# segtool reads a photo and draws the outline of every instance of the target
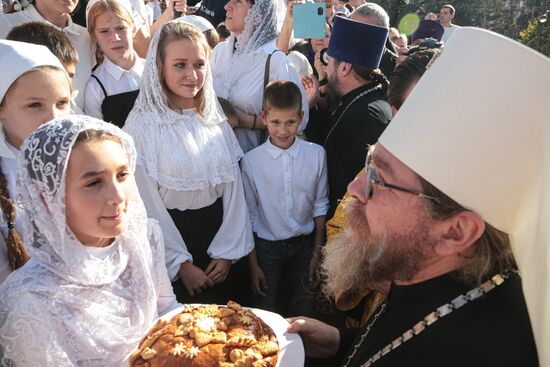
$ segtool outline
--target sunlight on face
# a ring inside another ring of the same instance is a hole
[[[288,149],[294,142],[301,122],[303,117],[303,113],[300,109],[296,108],[281,109],[275,108],[268,108],[267,113],[262,115],[268,130],[270,140],[273,145],[282,149]]]
[[[245,18],[252,6],[252,2],[245,0],[231,0],[225,5],[226,15],[226,20],[225,22],[227,29],[237,35],[241,34],[243,32],[245,24]]]
[[[71,88],[69,78],[63,70],[41,68],[24,74],[16,80],[5,97],[3,103],[0,107],[0,115],[8,142],[14,147],[19,148],[24,139],[42,124],[57,117],[70,114],[70,108]]]
[[[117,65],[123,67],[121,64],[123,60],[129,59],[133,59],[133,28],[124,20],[111,13],[107,12],[99,15],[95,19],[95,28],[93,34],[93,38],[104,53],[107,58]]]
[[[200,46],[187,39],[170,41],[166,45],[166,53],[163,62],[164,82],[168,90],[167,91],[168,100],[173,107],[180,109],[195,108],[194,98],[204,86],[207,68],[206,51]]]
[[[72,151],[67,168],[66,183],[66,196],[65,200],[67,224],[83,245],[93,247],[103,247],[109,245],[115,237],[121,234],[125,228],[127,209],[131,191],[129,176],[129,164],[126,152],[119,142],[111,140],[102,140],[75,144]]]

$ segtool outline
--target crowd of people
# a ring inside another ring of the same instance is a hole
[[[297,40],[293,35],[294,9],[301,0],[204,0],[198,4],[181,0],[91,0],[79,5],[77,0],[39,0],[0,15],[0,243],[0,366],[121,366],[157,318],[186,303],[239,303],[288,316],[288,332],[301,334],[309,366],[393,366],[407,364],[430,366],[550,366],[550,354],[544,348],[550,337],[548,234],[550,167],[547,159],[550,134],[545,107],[549,99],[550,59],[487,30],[454,26],[455,7],[443,4],[438,17],[428,13],[411,36],[391,27],[388,13],[378,4],[362,1],[326,0],[325,38]],[[510,70],[523,70],[521,78],[510,84]]]

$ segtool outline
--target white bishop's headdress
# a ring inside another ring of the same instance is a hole
[[[419,82],[379,140],[381,144],[410,168],[461,205],[478,213],[486,222],[510,235],[514,252],[523,280],[523,287],[537,344],[541,365],[550,365],[550,244],[550,116],[547,111],[550,100],[550,59],[527,47],[498,34],[476,28],[462,28],[455,31],[442,53]]]

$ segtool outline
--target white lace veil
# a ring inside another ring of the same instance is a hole
[[[17,193],[18,204],[25,212],[27,236],[24,241],[28,247],[31,258],[26,265],[7,279],[0,290],[0,341],[4,354],[2,362],[12,359],[23,365],[33,365],[32,348],[21,349],[20,343],[35,345],[37,354],[54,344],[64,346],[57,354],[50,356],[61,365],[68,361],[75,365],[120,365],[146,331],[148,326],[157,316],[157,296],[155,287],[152,251],[149,243],[146,212],[133,177],[136,160],[136,153],[131,138],[115,126],[87,116],[73,115],[57,119],[43,125],[24,141],[18,162]],[[119,138],[128,156],[131,174],[129,178],[132,187],[127,210],[127,227],[113,242],[110,254],[103,258],[95,256],[81,244],[67,224],[65,205],[65,183],[68,160],[78,135],[84,130],[100,130]],[[41,335],[33,326],[46,331],[55,335]]]
[[[245,24],[243,32],[237,37],[235,52],[236,54],[253,52],[265,44],[276,39],[278,35],[278,31],[282,23],[281,12],[284,18],[284,7],[279,0],[256,0],[245,18]],[[233,39],[229,40],[232,44]]]
[[[124,128],[134,139],[138,155],[138,163],[146,168],[148,174],[166,188],[183,191],[190,190],[199,190],[222,183],[233,182],[236,178],[235,174],[242,152],[214,92],[209,61],[206,65],[207,69],[203,90],[205,98],[205,108],[202,116],[192,111],[175,111],[169,107],[167,98],[159,78],[157,59],[157,51],[161,32],[168,24],[181,23],[188,27],[199,29],[187,23],[181,18],[167,23],[158,29],[150,42],[139,95],[126,121]]]
[[[224,83],[227,87],[225,98],[233,103],[233,90],[243,76],[248,74],[252,70],[257,70],[258,64],[265,65],[271,50],[267,50],[261,47],[271,42],[274,42],[278,35],[278,26],[279,20],[284,18],[284,7],[280,0],[256,0],[248,12],[245,18],[245,26],[243,31],[240,35],[236,36],[232,33],[228,40],[228,45],[235,45],[235,49],[230,59],[223,59],[217,62],[225,62],[230,63],[230,68],[231,72],[224,76]],[[279,14],[282,10],[283,17]],[[254,111],[246,111],[245,112],[251,113]],[[263,81],[263,71],[261,77]]]
[[[157,52],[160,35],[163,28],[168,24],[177,23],[181,23],[191,27],[197,28],[185,22],[185,20],[178,18],[167,23],[157,29],[150,42],[143,74],[140,92],[132,110],[127,120],[130,121],[140,114],[147,113],[152,113],[160,116],[155,123],[168,124],[173,124],[180,120],[185,119],[181,114],[171,109],[168,104],[166,95],[163,89],[158,75]],[[210,68],[208,68],[203,88],[204,93],[206,97],[206,105],[201,119],[204,124],[211,125],[219,124],[226,120],[224,113],[216,98],[211,98],[214,94],[212,79]]]

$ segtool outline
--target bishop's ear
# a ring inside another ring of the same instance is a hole
[[[451,256],[472,251],[475,243],[483,234],[485,230],[485,223],[479,215],[471,211],[462,211],[441,222],[440,237],[435,245],[434,250],[438,256]]]

